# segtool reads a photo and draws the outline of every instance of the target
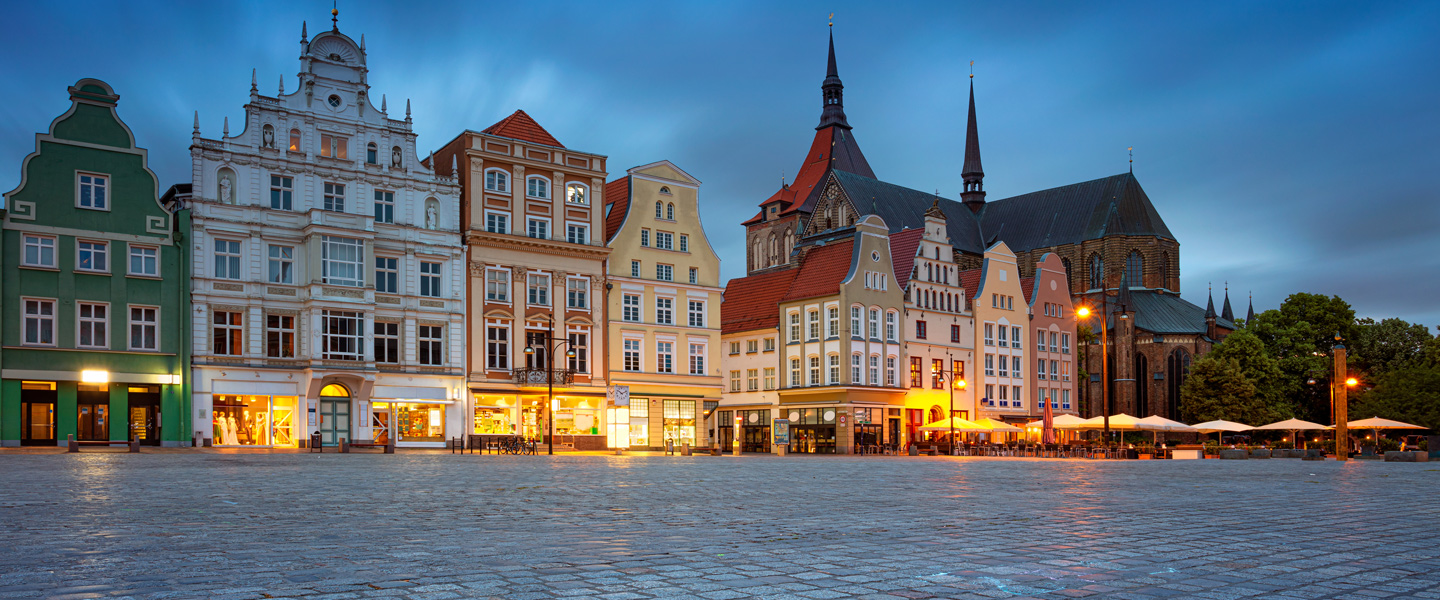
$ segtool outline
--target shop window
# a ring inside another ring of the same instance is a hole
[[[298,438],[295,434],[297,398],[261,396],[217,395],[212,406],[212,435],[216,446],[265,446],[296,447]]]
[[[489,397],[476,394],[474,398],[474,412],[472,418],[472,433],[477,434],[488,434],[511,435],[516,434],[516,425],[514,419],[514,408],[506,405],[514,405],[513,399]]]
[[[649,400],[644,398],[632,398],[629,412],[630,422],[629,428],[630,436],[630,446],[635,447],[650,447],[649,434]]]
[[[394,405],[394,422],[398,440],[417,442],[445,442],[445,405],[398,403]]]
[[[693,446],[695,442],[696,429],[695,425],[696,413],[696,402],[689,400],[665,400],[664,405],[664,425],[666,440],[678,446],[686,444]]]

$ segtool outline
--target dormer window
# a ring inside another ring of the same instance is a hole
[[[549,198],[549,181],[541,177],[532,177],[527,180],[527,196],[535,198]]]

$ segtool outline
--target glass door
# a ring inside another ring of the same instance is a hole
[[[348,398],[322,397],[319,402],[320,422],[319,429],[322,435],[322,443],[326,445],[338,445],[340,439],[350,440],[350,402]]]
[[[388,404],[376,403],[372,411],[371,428],[374,442],[379,443],[386,443],[390,440],[391,432],[391,410]]]
[[[40,402],[22,401],[22,422],[21,445],[56,445],[55,424],[55,402]]]

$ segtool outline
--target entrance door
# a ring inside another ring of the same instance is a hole
[[[770,426],[746,426],[742,428],[742,452],[769,452],[771,439],[770,430]]]
[[[52,382],[23,382],[21,394],[21,445],[48,445],[52,446],[56,444],[55,413],[57,395]]]
[[[889,428],[886,440],[887,444],[899,446],[900,438],[900,418],[888,418]]]
[[[128,432],[143,445],[156,446],[160,445],[160,427],[161,423],[160,408],[160,396],[158,387],[140,386],[130,386],[128,392],[129,403]]]
[[[350,433],[351,392],[344,386],[337,384],[324,385],[321,391],[318,408],[319,416],[318,430],[321,435],[322,445],[336,446],[341,438],[354,441]]]
[[[77,393],[77,421],[76,440],[105,441],[110,440],[109,429],[109,395],[107,390],[87,390],[82,387]]]
[[[388,443],[391,433],[391,412],[389,408],[373,409],[371,423],[373,440],[377,443]]]

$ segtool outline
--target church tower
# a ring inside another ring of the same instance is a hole
[[[964,188],[961,197],[963,203],[974,212],[979,212],[985,204],[985,193],[983,189],[983,171],[979,145],[972,72],[971,78],[965,152],[962,174]]]

